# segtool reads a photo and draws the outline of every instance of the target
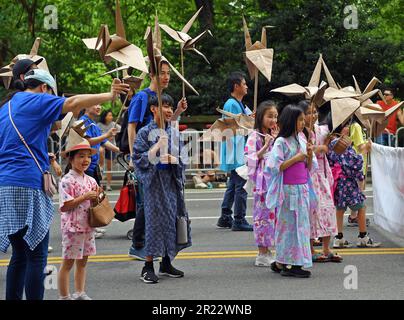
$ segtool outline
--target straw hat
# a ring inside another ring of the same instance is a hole
[[[62,157],[68,157],[68,154],[73,151],[80,150],[89,150],[91,151],[91,155],[95,155],[97,152],[97,150],[92,148],[88,140],[82,137],[74,130],[69,130],[68,142],[67,143],[66,150],[61,153]]]

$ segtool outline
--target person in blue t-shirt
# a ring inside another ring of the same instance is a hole
[[[92,156],[91,163],[89,167],[85,173],[90,176],[94,178],[99,186],[102,179],[100,172],[99,165],[100,154],[99,150],[101,145],[108,150],[118,153],[120,152],[119,148],[112,144],[108,139],[116,135],[117,129],[112,127],[107,133],[103,134],[101,130],[95,122],[96,118],[100,115],[101,111],[101,105],[95,105],[85,109],[85,114],[79,119],[84,121],[85,127],[89,127],[86,131],[86,136],[91,146],[97,150],[96,154]]]
[[[221,208],[221,215],[217,223],[217,227],[222,228],[230,228],[234,231],[253,231],[253,227],[246,220],[247,193],[244,188],[246,181],[236,173],[236,169],[244,164],[244,154],[245,140],[244,136],[236,135],[222,143],[221,152],[221,162],[220,169],[231,174],[227,184],[227,189],[225,193]],[[230,97],[226,102],[224,106],[224,111],[230,112],[234,114],[238,114],[242,113],[246,114],[250,113],[248,108],[243,105],[242,100],[248,91],[248,87],[246,83],[244,74],[240,72],[232,72],[228,79],[228,88],[230,93]],[[232,215],[232,209],[234,203],[234,222]]]
[[[27,71],[23,78],[15,79],[13,86],[17,91],[10,93],[0,104],[0,251],[6,252],[11,243],[12,249],[12,256],[7,270],[6,295],[6,300],[22,300],[25,288],[25,296],[27,300],[42,300],[44,295],[44,270],[46,265],[48,253],[49,231],[54,212],[53,201],[44,191],[42,172],[49,170],[50,165],[48,156],[47,141],[52,125],[61,115],[71,112],[77,115],[80,109],[113,100],[117,95],[128,92],[129,86],[115,79],[111,88],[111,92],[91,95],[78,95],[68,98],[54,96],[51,92],[56,92],[56,81],[46,70],[36,69]],[[33,153],[31,154],[18,135],[17,129]]]
[[[149,124],[153,118],[153,116],[150,110],[149,97],[153,97],[157,96],[157,76],[150,74],[151,82],[149,87],[137,93],[132,99],[128,111],[128,140],[130,152],[130,167],[133,168],[133,164],[132,160],[133,156],[134,143],[136,138],[136,133],[143,127]],[[133,242],[129,250],[129,256],[133,257],[140,260],[145,260],[144,242],[145,226],[142,191],[142,184],[138,183],[139,192],[137,202],[137,211],[134,225],[132,242]],[[160,85],[163,90],[167,89],[170,81],[170,67],[168,63],[164,61],[161,63],[160,78]],[[171,121],[177,121],[181,113],[187,109],[187,101],[185,97],[179,101]]]

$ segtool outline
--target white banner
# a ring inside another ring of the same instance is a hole
[[[376,224],[387,231],[404,238],[404,148],[396,148],[388,147],[373,143],[371,154],[371,169],[374,200],[374,220]]]

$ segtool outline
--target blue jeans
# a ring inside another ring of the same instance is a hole
[[[6,300],[22,300],[24,288],[25,288],[25,295],[27,300],[43,300],[44,292],[45,268],[47,263],[49,236],[49,232],[32,252],[23,238],[26,232],[28,227],[25,227],[9,237],[12,248],[12,256],[7,270],[6,291]]]
[[[232,170],[230,176],[225,194],[221,208],[222,209],[221,216],[224,220],[232,220],[232,208],[234,203],[234,219],[237,221],[241,221],[245,218],[246,214],[247,198],[247,193],[243,188],[246,182],[246,181],[237,174],[235,170]]]

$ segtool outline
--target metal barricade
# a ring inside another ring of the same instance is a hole
[[[396,132],[395,139],[395,145],[396,149],[398,147],[404,147],[404,145],[400,146],[399,145],[399,134],[400,132],[404,132],[404,127],[400,127]],[[404,136],[403,139],[404,141]]]

